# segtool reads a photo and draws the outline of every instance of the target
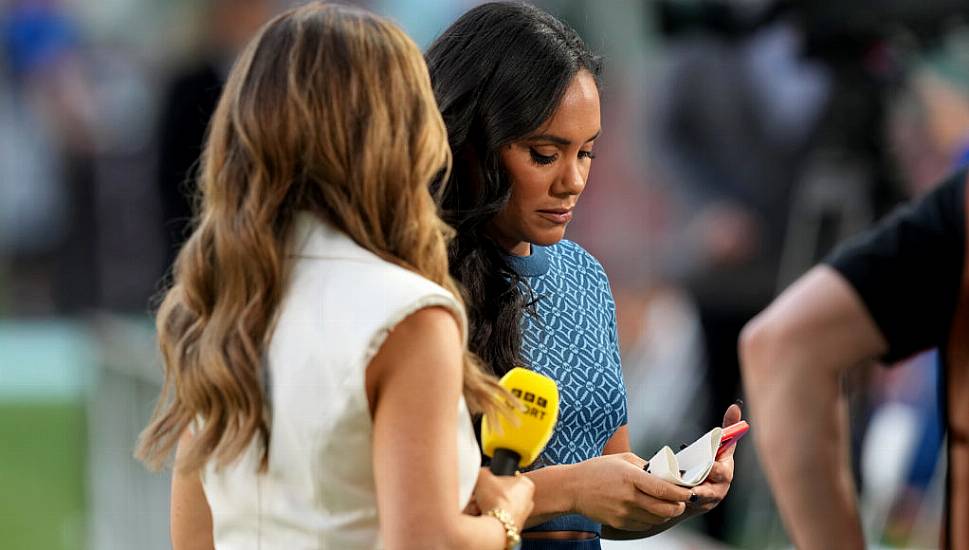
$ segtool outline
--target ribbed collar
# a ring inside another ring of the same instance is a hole
[[[506,255],[506,259],[514,270],[521,275],[531,277],[544,275],[549,269],[549,265],[548,252],[546,247],[531,244],[531,254],[527,256]]]

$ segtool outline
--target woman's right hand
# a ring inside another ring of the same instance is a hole
[[[632,453],[619,453],[593,458],[574,465],[576,470],[572,477],[576,482],[574,489],[575,500],[574,505],[575,512],[614,528],[631,531],[647,531],[683,514],[691,495],[690,490],[662,480],[644,471],[645,460]]]
[[[486,513],[495,508],[500,508],[509,513],[521,531],[533,508],[534,483],[525,476],[494,476],[486,466],[480,470],[469,509],[473,509],[475,504],[480,513]]]

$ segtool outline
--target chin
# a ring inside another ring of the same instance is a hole
[[[551,246],[561,241],[565,236],[565,228],[555,229],[557,230],[535,232],[528,241],[532,243],[541,246]]]

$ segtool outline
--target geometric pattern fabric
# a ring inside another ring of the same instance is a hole
[[[560,395],[559,419],[548,445],[531,469],[547,465],[576,463],[601,455],[605,444],[617,429],[627,423],[627,402],[621,367],[616,326],[615,304],[606,274],[597,260],[577,244],[563,240],[549,247],[532,246],[532,255],[516,258],[524,269],[519,269],[537,298],[538,319],[526,313],[523,320],[522,358],[527,367],[556,381]]]

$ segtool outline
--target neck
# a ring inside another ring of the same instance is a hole
[[[507,246],[506,249],[510,255],[519,256],[531,256],[531,244],[527,242],[521,242],[509,248]]]
[[[531,243],[524,241],[519,241],[505,237],[496,227],[492,225],[487,232],[496,243],[510,255],[517,256],[531,256]]]

